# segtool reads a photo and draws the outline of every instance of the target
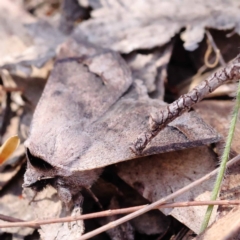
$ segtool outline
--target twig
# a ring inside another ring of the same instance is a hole
[[[148,205],[140,205],[142,206],[137,206],[133,207],[118,209],[102,211],[100,212],[81,215],[61,218],[55,218],[42,220],[30,221],[24,221],[20,219],[17,219],[3,215],[0,214],[0,219],[11,222],[13,223],[4,223],[0,224],[0,228],[15,227],[29,227],[29,226],[34,228],[38,227],[42,225],[57,223],[69,222],[78,220],[82,220],[95,218],[106,217],[114,215],[118,215],[123,214],[134,212],[147,206]],[[210,204],[213,205],[240,205],[240,200],[220,200],[216,201],[200,201],[180,202],[164,204],[161,205],[156,207],[155,209],[171,208],[178,207],[201,206],[205,206]]]
[[[24,220],[12,217],[1,214],[0,215],[0,219],[4,221],[11,222],[24,222]]]
[[[0,91],[11,92],[22,92],[25,90],[21,87],[10,87],[0,86]]]
[[[216,67],[219,61],[223,68],[226,64],[221,53],[214,40],[212,36],[208,30],[206,30],[207,39],[208,47],[204,57],[204,62],[207,67],[212,68]],[[209,62],[209,57],[212,51],[212,49],[213,49],[216,55],[215,61],[212,63]]]
[[[109,223],[99,228],[81,236],[78,240],[85,240],[95,236],[96,235],[115,227],[121,224],[141,215],[160,206],[161,205],[173,199],[195,187],[214,176],[218,173],[219,169],[220,168],[218,168],[201,178],[184,187],[169,195],[151,204],[146,206],[143,208],[123,217],[115,221]],[[238,155],[227,163],[228,167],[234,164],[238,161],[240,160],[240,155]]]
[[[221,52],[217,46],[212,36],[208,30],[205,30],[206,35],[208,40],[215,52],[217,54],[218,51],[219,53],[219,61],[222,67],[225,67],[226,65],[226,63],[221,53]],[[193,79],[201,75],[206,71],[208,67],[207,68],[206,64],[205,60],[204,60],[205,64],[199,68],[197,72],[193,77]],[[208,62],[213,60],[213,58],[210,58],[210,56],[207,57],[208,61]],[[204,59],[205,59],[206,54],[207,56],[208,49],[205,54]]]
[[[164,110],[160,111],[160,114],[151,115],[149,119],[150,123],[150,129],[146,132],[142,134],[138,137],[136,141],[131,148],[131,149],[135,154],[140,155],[147,145],[161,130],[167,126],[167,124],[171,122],[186,111],[188,110],[198,102],[202,100],[205,96],[212,92],[218,87],[224,83],[229,80],[236,80],[240,79],[240,54],[234,60],[225,67],[220,69],[213,74],[188,93],[183,95],[178,99],[172,103],[167,106]]]
[[[210,54],[212,53],[212,47],[210,42],[207,38],[207,42],[208,46],[204,56],[204,61],[205,65],[209,68],[214,68],[218,65],[220,56],[220,50],[218,50],[214,53],[216,54],[215,61],[211,63],[209,61]]]
[[[20,222],[20,224],[23,223],[25,224],[25,227],[35,228],[39,228],[41,226],[37,224],[34,225],[34,226],[30,224],[29,224],[23,220],[21,219],[16,218],[9,216],[5,216],[7,215],[0,214],[0,219],[4,221],[10,222],[9,224],[13,223],[14,224],[19,225]]]

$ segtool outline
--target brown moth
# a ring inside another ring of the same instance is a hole
[[[160,101],[149,98],[146,88],[141,80],[133,80],[129,69],[125,62],[118,53],[106,49],[98,48],[74,36],[61,47],[59,55],[34,114],[30,129],[29,136],[25,143],[27,159],[27,170],[24,177],[24,187],[30,187],[38,192],[48,185],[55,187],[61,200],[68,205],[75,201],[83,188],[89,189],[98,178],[104,166],[139,157],[129,148],[140,133],[147,129],[150,114],[160,109],[164,109],[167,105]],[[169,151],[182,149],[211,143],[217,141],[219,137],[214,130],[203,122],[194,111],[181,116],[168,125],[149,145],[142,155],[143,156]]]

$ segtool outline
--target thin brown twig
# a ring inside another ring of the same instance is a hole
[[[220,50],[217,46],[212,36],[208,30],[205,30],[205,32],[209,41],[210,42],[213,49],[214,49],[215,53],[218,52],[219,52],[219,61],[222,67],[225,67],[226,65],[226,63],[222,55]],[[207,67],[205,63],[204,65],[199,68],[197,72],[193,77],[193,78],[197,78],[195,77],[202,75],[207,69]],[[214,59],[210,57],[209,57],[210,59],[208,60],[212,61]]]
[[[11,222],[24,222],[24,220],[16,218],[9,216],[5,216],[7,215],[0,214],[0,219],[4,221]]]
[[[0,90],[2,91],[9,92],[22,92],[25,90],[21,87],[10,87],[0,86]]]
[[[217,57],[222,67],[225,67],[226,65],[226,63],[222,55],[220,50],[217,46],[211,34],[208,30],[205,30],[205,32],[207,36],[207,38],[213,49],[217,56],[216,55],[216,59]]]
[[[31,227],[36,228],[42,225],[57,223],[69,222],[78,220],[82,220],[95,218],[106,217],[108,216],[124,214],[134,212],[147,206],[149,205],[140,205],[142,206],[137,206],[133,207],[118,209],[108,210],[95,213],[86,214],[77,216],[73,216],[61,218],[55,218],[42,220],[30,221],[26,221],[19,219],[17,219],[3,215],[0,214],[0,219],[2,220],[12,222],[10,223],[4,223],[0,224],[0,228],[15,227]],[[180,207],[198,206],[215,205],[240,205],[240,200],[219,200],[215,201],[193,201],[185,202],[167,203],[156,207],[155,209],[171,208]]]
[[[220,57],[220,50],[218,49],[215,51],[214,51],[216,55],[215,58],[215,60],[211,63],[210,64],[209,58],[211,54],[213,49],[211,44],[208,38],[207,40],[207,44],[208,46],[204,56],[204,61],[205,65],[209,68],[214,68],[218,65]]]
[[[19,225],[17,224],[21,223],[28,223],[23,220],[18,218],[13,218],[15,217],[8,216],[1,214],[0,213],[0,218],[1,220],[15,224]],[[31,224],[27,225],[29,224],[26,224],[25,228],[26,227],[34,228],[35,229],[40,227],[40,225],[36,224],[33,226]]]
[[[81,236],[78,240],[85,240],[95,236],[101,233],[117,226],[132,219],[158,207],[158,208],[163,204],[179,196],[193,188],[206,181],[217,174],[219,170],[219,168],[218,168],[201,178],[184,187],[169,195],[155,202],[140,209],[117,220],[109,223],[99,228]],[[228,167],[234,164],[238,161],[240,160],[240,155],[239,155],[227,162],[227,167]]]
[[[154,137],[171,122],[186,111],[187,111],[206,96],[213,91],[218,87],[227,81],[232,80],[240,80],[240,54],[234,60],[225,67],[220,69],[213,74],[204,81],[202,82],[192,90],[188,93],[183,95],[178,99],[172,103],[168,105],[165,109],[156,114],[152,114],[149,119],[150,123],[150,128],[144,133],[139,136],[131,148],[131,150],[136,154],[140,156],[142,152]]]

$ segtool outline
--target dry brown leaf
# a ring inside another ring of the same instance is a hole
[[[93,185],[92,189],[98,198],[102,205],[107,206],[103,209],[112,209],[108,207],[109,203],[113,196],[118,197],[119,208],[123,208],[136,206],[148,204],[149,202],[123,181],[117,177],[115,171],[112,171],[112,168],[106,170],[107,173],[111,172],[111,180],[114,179],[113,182],[116,186],[108,182],[106,182],[100,177],[97,182]],[[157,235],[162,236],[166,233],[169,228],[170,224],[170,219],[161,212],[157,210],[153,210],[131,220],[130,222],[136,232],[143,234],[150,235]]]
[[[226,101],[216,100],[204,100],[196,105],[194,108],[198,114],[202,117],[204,121],[215,129],[220,134],[221,134],[223,140],[222,142],[218,142],[217,145],[218,154],[221,155],[224,145],[224,139],[226,139],[228,131],[231,118],[232,111],[234,104],[234,102],[230,100]],[[238,121],[237,120],[236,127],[234,137],[231,147],[231,151],[232,150],[234,154],[240,154],[239,138],[240,134],[240,122]]]
[[[32,110],[35,108],[39,100],[46,82],[46,79],[40,78],[27,78],[27,79],[16,76],[12,76],[14,81],[15,82],[17,87],[21,88],[23,90],[22,94],[27,101],[31,104]]]
[[[29,201],[23,197],[22,196],[22,176],[18,176],[20,177],[14,179],[10,185],[1,192],[0,203],[1,214],[2,214],[24,220],[29,220],[27,221],[34,219],[34,215],[32,210],[29,207]],[[6,232],[11,233],[16,235],[14,238],[18,236],[18,239],[22,239],[26,236],[32,234],[34,230],[33,228],[28,228],[17,227],[13,228],[8,228],[0,229],[0,233]],[[4,222],[1,219],[0,222]]]
[[[167,1],[157,1],[159,0],[143,1],[139,0],[130,5],[128,0],[117,1],[113,0],[103,1],[94,1],[88,0],[88,2],[94,9],[91,13],[92,18],[79,25],[77,29],[78,34],[86,36],[90,42],[124,53],[128,53],[137,49],[149,49],[157,46],[161,46],[170,41],[170,39],[184,27],[187,29],[181,35],[184,42],[185,49],[192,50],[197,48],[199,42],[204,38],[204,28],[207,27],[219,29],[233,29],[239,34],[239,26],[238,28],[239,16],[238,3],[233,0],[228,1],[220,0],[215,0],[210,2],[186,0],[182,1],[175,0]]]
[[[37,194],[35,198],[31,203],[29,210],[33,212],[34,215],[33,220],[35,218],[39,219],[54,218],[68,216],[70,211],[66,211],[65,207],[58,198],[56,190],[52,188],[48,188]],[[39,231],[40,235],[41,235],[41,239],[54,240],[61,240],[76,239],[81,236],[84,230],[84,225],[82,220],[77,221],[70,224],[66,223],[59,223],[44,225],[42,225]],[[24,189],[24,196],[30,201],[31,201],[35,193],[29,189]]]
[[[28,149],[28,167],[25,177],[25,186],[34,187],[41,183],[41,178],[46,177],[46,182],[43,178],[43,186],[48,183],[48,179],[52,177],[52,183],[60,180],[66,190],[70,192],[75,188],[78,195],[81,184],[87,175],[88,187],[95,178],[88,170],[98,171],[101,167],[138,157],[129,148],[139,134],[148,127],[148,120],[150,113],[167,106],[162,101],[151,99],[147,94],[147,90],[141,80],[133,81],[128,67],[122,58],[115,52],[97,47],[80,39],[70,38],[62,47],[57,61],[46,85],[41,99],[35,111],[30,133],[25,145]],[[183,115],[170,124],[151,144],[144,154],[148,155],[198,146],[218,141],[218,135],[213,129],[208,127],[193,111]],[[62,201],[66,202],[64,195],[57,188]],[[38,167],[43,163],[44,168]],[[36,159],[37,164],[33,165]],[[46,161],[50,165],[45,165]]]
[[[220,198],[222,200],[239,200],[240,198],[240,189],[239,185],[240,179],[240,163],[238,162],[233,165],[229,167],[226,171],[224,179],[221,187]],[[218,214],[220,217],[225,215],[234,207],[232,206],[219,206],[218,209]]]
[[[20,140],[18,136],[14,136],[9,138],[8,138],[0,148],[0,164],[3,164],[5,161],[9,159],[11,155],[12,155],[19,145],[20,144]]]
[[[201,234],[195,238],[193,239],[196,240],[230,240],[239,239],[240,235],[239,229],[240,225],[240,211],[239,207],[235,207],[234,209],[225,216],[219,219],[209,227]]]
[[[6,140],[12,137],[11,136],[15,135],[19,135],[19,131],[20,117],[22,113],[21,112],[23,111],[19,111],[17,112],[12,112],[13,116],[12,115],[8,115],[5,117],[10,118],[8,121],[9,122],[3,135],[2,136],[2,142],[8,141]],[[13,151],[13,153],[11,157],[9,158],[7,162],[5,162],[1,168],[2,170],[6,165],[10,165],[14,166],[19,164],[18,163],[22,158],[25,152],[25,150],[23,144],[20,144],[18,148]],[[12,105],[11,107],[13,108]],[[15,105],[14,107],[16,107]]]
[[[212,150],[207,147],[200,147],[192,149],[161,154],[140,159],[137,161],[131,161],[119,164],[117,166],[119,176],[132,187],[136,189],[140,194],[151,202],[153,202],[170,194],[196,180],[203,176],[215,168],[217,160],[215,155]],[[163,213],[171,215],[195,232],[199,233],[201,224],[207,207],[190,207],[186,208],[163,209]],[[213,181],[211,180],[202,184],[198,187],[173,200],[175,202],[180,201],[209,200],[213,185]],[[213,220],[216,215],[215,213],[212,220]]]
[[[67,34],[71,33],[77,20],[79,21],[89,17],[89,13],[88,12],[89,10],[84,8],[80,5],[79,4],[77,0],[63,0],[61,3],[61,17],[59,27],[61,31]]]
[[[8,0],[8,1],[0,1],[0,35],[1,39],[0,48],[1,59],[0,64],[0,68],[4,68],[14,73],[19,73],[29,76],[32,70],[31,67],[33,65],[40,68],[50,59],[52,59],[56,54],[56,48],[64,39],[63,35],[56,29],[51,26],[50,24],[43,20],[39,21],[29,14],[24,9]]]
[[[148,92],[152,93],[150,92],[158,91],[158,99],[159,99],[163,100],[164,96],[164,80],[166,79],[161,78],[161,72],[166,68],[171,56],[172,50],[172,45],[168,44],[170,45],[164,46],[165,47],[155,49],[152,53],[145,54],[139,53],[134,52],[126,56],[125,59],[132,72],[133,79],[139,79],[143,81],[147,88]]]
[[[166,67],[167,62],[161,60],[169,60],[170,54],[169,50],[161,56],[162,52],[155,51],[147,55],[138,53],[128,62],[133,72],[134,84],[129,88],[132,83],[129,76],[128,70],[124,69],[127,77],[125,88],[118,91],[107,91],[101,96],[101,87],[109,88],[109,80],[116,78],[107,71],[111,66],[111,61],[116,60],[115,56],[109,58],[107,49],[101,56],[94,46],[84,46],[84,44],[75,43],[71,38],[62,48],[69,48],[69,43],[75,44],[76,50],[71,45],[65,57],[83,57],[83,67],[87,68],[101,84],[94,90],[98,95],[98,105],[94,107],[85,102],[83,114],[85,119],[82,123],[79,135],[90,136],[90,144],[79,153],[80,162],[61,162],[61,167],[66,163],[71,171],[97,168],[137,157],[128,148],[142,130],[148,127],[148,116],[153,112],[166,106],[163,102],[150,99],[146,93],[156,90],[155,80],[159,77],[158,67]],[[76,34],[83,33],[93,42],[126,53],[138,49],[145,49],[163,45],[169,41],[171,37],[183,27],[191,24],[182,35],[187,49],[197,48],[197,43],[203,38],[205,25],[217,28],[233,28],[239,20],[236,10],[231,4],[225,6],[223,1],[217,0],[209,4],[186,0],[182,2],[180,7],[178,1],[162,2],[151,1],[144,3],[137,2],[131,6],[126,0],[120,1],[88,1],[94,9],[92,13],[95,18],[89,20],[81,24]],[[1,65],[11,71],[23,71],[27,74],[31,73],[32,65],[40,67],[55,55],[56,46],[63,40],[63,36],[57,31],[51,32],[52,28],[46,23],[37,23],[33,17],[29,17],[30,28],[22,25],[27,17],[26,12],[15,10],[21,12],[23,21],[17,21],[19,15],[13,15],[11,21],[17,22],[20,31],[14,32],[13,36],[3,35],[4,40],[1,49],[9,49],[9,51],[3,52],[6,57]],[[147,155],[193,147],[218,141],[218,134],[210,127],[206,125],[196,113],[190,112],[171,123],[151,144],[145,154]],[[82,225],[70,231],[67,224],[56,224],[42,227],[41,234],[43,238],[52,239],[56,237],[60,239],[77,238],[83,231]],[[54,217],[66,214],[58,200],[56,204],[56,192],[47,192],[47,197],[53,198],[53,202],[41,199],[37,210],[40,216],[43,208],[46,214],[52,211]],[[192,218],[197,218],[205,211],[192,210],[197,215],[190,215],[191,210],[175,209],[171,214],[197,232],[198,222]],[[76,66],[72,66],[66,64],[59,68],[55,67],[55,72],[59,71],[58,80],[65,77],[67,79],[82,73]],[[189,156],[182,160],[180,168],[186,166],[187,171],[191,173],[190,166],[194,165],[196,169],[195,154],[191,154],[194,150],[190,150],[191,162]],[[176,180],[176,185],[171,186],[166,184],[172,191],[184,184],[194,179],[197,174],[189,175],[184,173],[185,180],[183,182]],[[33,83],[33,88],[28,88],[26,92],[34,106],[38,100],[35,93],[40,93]],[[152,189],[147,197],[152,202],[155,198],[154,193],[167,194],[167,190],[160,192],[161,185],[158,190]],[[203,189],[194,189],[199,195],[196,200],[203,200],[206,196],[198,192],[210,189],[209,185],[203,185]],[[205,166],[204,171],[214,167],[212,161],[205,165],[206,158],[200,160],[201,167]],[[84,101],[86,96],[75,88],[79,98]],[[212,157],[207,148],[202,148],[200,152]],[[151,166],[155,168],[157,155],[148,162],[154,162]],[[13,7],[4,3],[9,15]],[[166,167],[160,164],[163,169],[162,175],[171,173],[165,171]],[[198,12],[188,10],[193,6],[198,8]],[[101,99],[111,99],[105,106]],[[11,174],[16,174],[20,168],[20,164]],[[195,193],[191,193],[186,198],[191,200]],[[176,9],[181,9],[178,16],[174,13]],[[72,102],[65,104],[66,108],[70,108]],[[135,185],[136,189],[141,190],[142,185]],[[93,87],[87,84],[79,88]],[[51,121],[56,116],[52,111]],[[173,180],[170,176],[164,183]],[[7,31],[11,27],[7,21]],[[174,170],[178,175],[177,168],[177,163]],[[179,157],[173,153],[173,159]],[[92,110],[94,117],[89,117]],[[10,50],[14,54],[9,57]],[[228,12],[223,16],[223,10]],[[0,16],[0,31],[2,26]],[[146,181],[152,179],[150,175]],[[238,150],[237,144],[233,147]],[[0,15],[2,7],[0,2]],[[133,165],[139,162],[133,161]],[[15,47],[10,49],[11,44]],[[166,162],[170,159],[161,160]],[[140,80],[145,81],[144,85]],[[5,19],[9,20],[5,14]],[[64,91],[68,88],[64,86]],[[197,228],[193,223],[197,223]],[[9,38],[10,42],[5,41]],[[159,91],[163,92],[163,88]],[[156,180],[152,185],[156,184]]]
[[[7,168],[0,172],[0,190],[2,190],[16,175],[20,170],[22,165],[21,163],[16,166],[11,166]]]

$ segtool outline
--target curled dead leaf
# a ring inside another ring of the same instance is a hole
[[[20,140],[18,136],[14,136],[9,138],[8,138],[0,148],[0,164],[3,164],[13,153],[17,148],[19,146],[20,142]]]

